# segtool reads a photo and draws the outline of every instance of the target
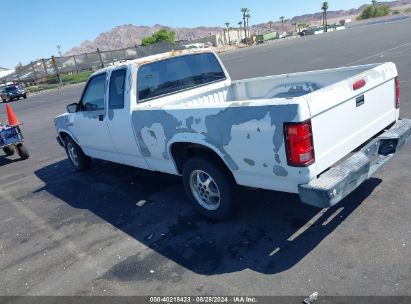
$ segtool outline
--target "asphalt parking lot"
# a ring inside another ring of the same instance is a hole
[[[82,85],[30,97],[11,103],[17,115],[24,123],[23,130],[31,156],[29,160],[19,161],[17,157],[0,157],[0,295],[304,295],[318,291],[320,295],[411,295],[411,198],[410,183],[411,145],[406,146],[384,169],[362,185],[339,205],[327,210],[321,210],[301,204],[297,195],[266,191],[241,189],[238,211],[234,219],[219,223],[211,222],[196,214],[189,205],[178,177],[150,172],[96,160],[92,170],[78,174],[73,172],[63,150],[56,142],[52,117],[65,111],[65,105],[78,100]],[[396,62],[401,78],[401,116],[411,118],[411,20],[361,27],[339,32],[261,45],[220,55],[234,79],[387,61]],[[0,104],[0,119],[5,117],[4,106]]]

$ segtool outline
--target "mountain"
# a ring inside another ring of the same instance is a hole
[[[369,4],[366,4],[361,6],[357,9],[342,10],[336,11],[328,11],[327,14],[328,19],[335,19],[340,18],[342,19],[347,16],[359,15],[365,8]],[[318,12],[313,14],[307,14],[291,18],[291,23],[303,23],[303,22],[307,23],[320,20],[322,17],[322,12]],[[400,1],[382,2],[378,2],[378,5],[386,5],[391,8],[400,6],[411,5],[411,0],[398,0]]]
[[[63,55],[65,56],[76,55],[84,53],[93,52],[98,48],[103,51],[131,47],[136,44],[140,44],[143,37],[149,36],[160,29],[164,28],[175,33],[177,40],[191,40],[214,34],[221,33],[223,28],[215,27],[208,27],[184,28],[172,28],[158,24],[154,25],[153,27],[143,26],[136,26],[129,24],[127,25],[118,26],[107,32],[105,32],[97,36],[95,40],[91,41],[85,41],[78,46],[73,48]]]
[[[98,47],[101,51],[111,50],[134,46],[141,43],[142,38],[146,37],[163,28],[175,32],[177,40],[192,40],[223,32],[223,28],[219,27],[207,27],[205,26],[193,28],[172,28],[158,24],[152,27],[146,26],[136,26],[130,24],[115,27],[111,30],[98,35],[93,41],[85,41],[78,46],[71,49],[63,55],[76,55],[95,51]],[[292,23],[304,23],[319,22],[322,16],[322,12],[318,12],[313,14],[307,14],[291,18],[290,21],[282,25],[280,22],[274,22],[272,29],[279,31],[289,31],[293,29]],[[328,19],[343,19],[347,16],[359,15],[366,5],[363,5],[357,9],[333,11],[327,11]],[[400,6],[411,5],[411,0],[399,0],[388,2],[378,2],[378,5],[387,5],[390,7],[396,7]],[[260,24],[250,25],[251,32],[259,34],[268,31],[268,24]]]

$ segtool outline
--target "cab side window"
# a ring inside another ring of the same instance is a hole
[[[83,96],[81,103],[81,109],[84,111],[92,111],[104,109],[105,84],[106,75],[105,73],[96,76],[91,79],[88,84]]]
[[[126,73],[127,69],[123,68],[121,69],[115,70],[111,73],[109,89],[109,108],[112,109],[120,109],[124,108],[124,92]]]

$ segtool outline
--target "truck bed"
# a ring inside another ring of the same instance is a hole
[[[165,172],[175,173],[175,168],[170,165],[170,145],[176,141],[184,141],[185,134],[192,141],[195,137],[199,143],[208,143],[210,147],[218,147],[218,153],[232,171],[237,183],[262,188],[298,193],[297,185],[311,180],[389,125],[398,119],[398,111],[395,107],[394,82],[397,73],[394,63],[384,63],[281,75],[234,81],[229,79],[162,97],[136,105],[132,118],[139,143],[149,158],[148,162],[149,166]],[[283,122],[297,122],[311,120],[316,163],[304,168],[295,168],[287,166],[286,152],[284,148],[283,129]],[[365,82],[358,90],[353,90],[353,84],[360,80]]]
[[[363,73],[378,66],[378,64],[369,64],[360,66],[321,70],[280,75],[263,77],[233,81],[229,80],[212,84],[187,91],[183,91],[179,94],[156,99],[155,103],[163,105],[188,105],[192,106],[197,105],[219,103],[226,102],[245,101],[249,102],[253,100],[282,98],[286,99],[303,96]],[[152,104],[148,103],[149,107]]]

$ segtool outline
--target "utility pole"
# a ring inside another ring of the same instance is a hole
[[[59,88],[63,87],[62,86],[62,83],[59,72],[58,66],[56,60],[54,56],[51,57],[52,61],[52,65],[53,64],[57,79],[58,79],[59,83]]]
[[[104,68],[104,62],[102,58],[101,51],[100,52],[99,48],[97,48],[97,51],[101,65],[101,68]]]
[[[45,74],[46,78],[48,75],[47,68],[46,64],[45,59],[41,59],[41,61],[42,61]]]
[[[37,76],[36,71],[34,65],[33,61],[32,63],[31,61],[31,67],[33,71],[33,75],[34,83],[37,79]]]
[[[77,73],[79,73],[79,70],[75,55],[71,56],[73,57],[74,62]]]
[[[58,45],[56,46],[58,51],[59,57],[62,57],[61,50],[61,45]]]

